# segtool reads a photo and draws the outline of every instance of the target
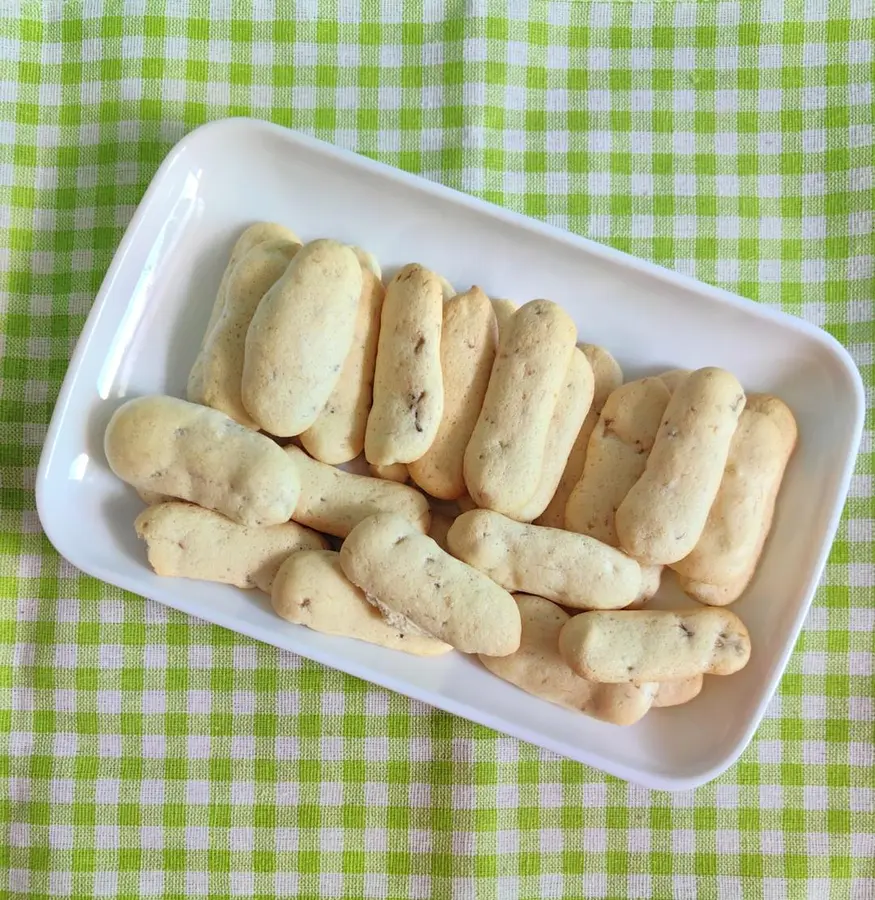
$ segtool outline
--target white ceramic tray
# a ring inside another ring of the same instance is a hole
[[[67,373],[43,451],[37,479],[37,503],[44,530],[59,552],[90,575],[209,621],[286,649],[649,787],[676,789],[693,787],[716,776],[739,756],[762,718],[806,615],[837,526],[862,428],[864,403],[860,378],[846,351],[833,338],[806,323],[566,233],[290,131],[254,120],[234,119],[204,126],[181,140],[162,165],[130,224],[97,298]],[[413,259],[434,268],[462,289],[476,282],[490,294],[522,301],[544,296],[562,304],[577,322],[580,338],[610,348],[630,378],[676,366],[719,365],[734,371],[749,390],[775,392],[788,402],[798,418],[801,440],[787,473],[772,534],[754,583],[735,609],[748,625],[754,642],[751,662],[743,672],[730,678],[708,678],[702,696],[684,707],[652,711],[641,723],[623,730],[538,700],[491,675],[475,660],[458,653],[425,661],[355,641],[329,637],[280,621],[260,594],[207,583],[159,578],[150,571],[131,524],[142,506],[133,491],[111,475],[102,452],[103,428],[122,399],[159,391],[181,396],[233,241],[254,220],[281,221],[308,239],[327,235],[374,251],[388,273]]]

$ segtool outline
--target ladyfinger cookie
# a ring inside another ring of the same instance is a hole
[[[616,510],[642,475],[670,397],[660,378],[645,378],[619,386],[608,396],[589,440],[583,471],[567,502],[564,523],[569,530],[588,535],[615,548],[619,543],[615,525]]]
[[[336,465],[350,461],[363,451],[368,416],[371,408],[375,365],[382,307],[385,291],[381,282],[370,270],[362,268],[362,288],[359,300],[352,346],[343,364],[340,378],[326,404],[313,424],[300,435],[301,443],[310,455],[323,462]]]
[[[463,470],[464,454],[480,412],[495,357],[498,331],[494,311],[489,299],[479,287],[474,286],[469,291],[455,296],[444,304],[440,349],[440,362],[443,381],[443,413],[434,441],[421,457],[409,464],[409,473],[414,482],[432,496],[442,499],[455,499],[466,492]]]
[[[493,298],[491,301],[495,315],[500,339],[505,327],[518,308],[514,302],[508,299],[498,298]]]
[[[591,366],[583,352],[577,349],[572,355],[564,385],[560,392],[549,429],[540,480],[535,493],[525,504],[514,512],[513,517],[519,521],[530,522],[542,514],[556,491],[573,447],[591,405],[593,394],[593,374]]]
[[[732,438],[745,403],[744,391],[735,376],[720,368],[704,368],[691,373],[679,386],[671,397],[643,473],[617,509],[615,523],[621,548],[640,561],[651,564],[672,564],[687,556],[699,541],[721,482]]]
[[[661,686],[655,683],[633,684],[599,684],[580,677],[563,660],[558,649],[558,639],[561,628],[571,617],[561,608],[543,598],[526,594],[517,594],[514,598],[517,602],[522,624],[520,647],[515,653],[503,657],[479,656],[483,665],[495,675],[542,699],[617,725],[629,725],[641,719],[649,709]]]
[[[450,553],[448,541],[448,533],[454,521],[454,518],[432,508],[431,513],[431,520],[428,531],[428,536],[434,540],[444,551]]]
[[[421,656],[441,655],[452,649],[449,645],[429,636],[399,630],[385,620],[377,609],[368,602],[363,592],[345,577],[340,567],[338,553],[318,550],[306,550],[289,555],[282,564],[274,580],[271,595],[272,607],[281,618],[325,634],[347,637]]]
[[[288,521],[298,501],[300,486],[297,468],[281,448],[268,438],[242,426],[220,411],[167,396],[148,396],[128,401],[114,412],[105,432],[104,447],[110,468],[118,477],[140,490],[147,490],[190,501],[219,512],[242,525],[267,526]]]
[[[465,453],[464,474],[469,493],[478,506],[511,515],[533,497],[539,486],[553,414],[575,349],[576,327],[568,315],[556,304],[546,300],[536,300],[522,306],[511,318],[501,339],[481,412]]]
[[[365,519],[349,534],[340,551],[340,563],[345,575],[383,610],[399,615],[427,633],[466,653],[485,653],[491,656],[503,656],[517,651],[520,641],[520,617],[516,604],[510,595],[484,575],[444,552],[434,540],[422,534],[406,520],[398,515],[383,513]]]
[[[681,587],[694,598],[707,603],[719,600],[719,606],[737,599],[753,575],[772,522],[776,500],[787,464],[796,445],[797,427],[792,412],[780,399],[766,395],[750,395],[732,440],[722,480],[700,539],[690,554],[671,566],[680,576]],[[724,591],[698,587],[702,583]]]
[[[382,269],[375,255],[359,246],[351,245],[351,248],[356,255],[363,269],[366,269],[372,273],[378,282],[382,282]]]
[[[285,559],[296,550],[325,549],[327,541],[316,532],[293,522],[263,527],[254,527],[237,524],[216,512],[186,502],[170,501],[150,506],[136,518],[135,527],[138,536],[146,542],[149,563],[158,575],[221,582],[247,589],[256,587],[268,593],[277,571]]]
[[[457,292],[451,283],[442,275],[438,274],[437,278],[440,285],[442,296],[444,302],[448,301],[454,297]]]
[[[619,365],[608,351],[596,345],[582,343],[577,345],[589,362],[593,372],[593,396],[591,405],[574,441],[558,485],[552,498],[543,513],[534,520],[536,524],[557,528],[565,528],[565,513],[567,503],[572,491],[583,473],[589,439],[598,421],[599,415],[609,395],[623,383],[623,374]]]
[[[283,449],[293,462],[298,472],[301,484],[300,496],[291,517],[298,522],[330,535],[343,538],[362,520],[378,512],[393,512],[403,517],[422,533],[427,530],[430,519],[430,509],[427,499],[414,488],[393,482],[347,472],[312,459],[297,447],[291,445]]]
[[[689,376],[691,370],[680,368],[666,371],[662,373],[658,376],[663,382],[670,394],[674,393],[682,382]]]
[[[588,537],[560,530],[520,523],[491,510],[477,510],[459,515],[448,532],[448,543],[452,554],[482,572],[507,590],[536,594],[569,607],[583,609],[612,609],[626,607],[638,597],[641,587],[641,569],[637,562],[617,550]]]
[[[330,240],[316,240],[302,247],[284,273],[258,304],[246,336],[241,396],[246,410],[263,429],[279,437],[294,437],[312,426],[334,391],[353,342],[363,278],[361,265],[350,247]]]
[[[468,493],[464,494],[456,500],[456,505],[458,508],[460,513],[472,511],[479,508]]]
[[[383,306],[373,389],[373,405],[368,418],[365,441],[365,454],[369,463],[384,465],[401,462],[407,464],[421,457],[435,440],[444,407],[440,352],[443,311],[443,299],[438,275],[416,264],[403,267],[389,283]]]
[[[408,466],[402,463],[395,463],[388,465],[379,465],[369,464],[368,469],[373,477],[402,484],[406,484],[409,480],[409,471]]]
[[[583,677],[604,683],[657,682],[681,680],[701,674],[729,675],[743,668],[748,662],[751,649],[749,634],[743,622],[729,610],[709,607],[690,611],[644,610],[594,611],[575,616],[563,626],[559,638],[560,653],[571,668]]]
[[[259,243],[278,240],[300,245],[300,239],[293,231],[275,223],[260,222],[247,227],[234,244],[215,299],[201,344],[201,352],[209,339],[213,329],[221,314],[225,304],[227,284],[231,274],[238,261]],[[203,389],[202,374],[203,356],[199,352],[189,376],[187,391],[187,397],[190,401],[200,403]]]
[[[256,245],[237,262],[226,284],[223,308],[201,352],[201,378],[202,390],[198,397],[188,396],[193,400],[222,411],[239,423],[255,430],[260,426],[248,413],[242,403],[241,390],[246,334],[257,307],[264,295],[282,275],[301,245],[284,241],[268,241]]]
[[[675,706],[684,704],[694,699],[702,691],[704,676],[700,673],[689,678],[673,681],[660,682],[652,704],[654,708]]]

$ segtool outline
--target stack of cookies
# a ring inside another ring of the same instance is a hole
[[[158,575],[204,579],[267,592],[278,615],[292,623],[422,656],[458,651],[476,655],[490,672],[541,698],[616,724],[634,724],[651,708],[685,703],[701,692],[705,675],[726,676],[744,667],[751,653],[750,637],[740,618],[725,607],[745,593],[766,542],[783,473],[796,443],[796,420],[778,397],[746,394],[734,375],[722,369],[677,370],[623,384],[621,368],[605,348],[578,342],[577,328],[565,311],[547,299],[521,305],[489,297],[477,286],[458,294],[441,276],[416,263],[404,267],[384,286],[378,261],[362,249],[323,239],[304,244],[285,227],[261,222],[244,231],[232,251],[184,399],[157,395],[130,400],[115,412],[104,436],[108,464],[149,504],[134,523]],[[649,607],[667,567],[699,607],[675,611]]]

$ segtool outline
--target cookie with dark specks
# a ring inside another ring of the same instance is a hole
[[[349,534],[340,551],[340,563],[345,575],[365,593],[384,613],[399,617],[397,621],[409,621],[423,631],[466,653],[485,653],[492,656],[504,656],[519,648],[521,626],[519,612],[511,595],[475,569],[449,555],[432,539],[422,534],[409,522],[395,514],[379,514],[364,520]]]
[[[580,677],[563,660],[558,649],[558,635],[570,616],[558,606],[541,597],[519,593],[515,597],[523,624],[519,650],[506,657],[479,656],[480,660],[490,672],[535,696],[556,704],[617,725],[630,725],[642,718],[650,708],[659,686],[655,683],[633,684],[599,684]]]
[[[615,523],[620,547],[639,561],[655,565],[669,565],[682,559],[694,549],[704,530],[710,509],[719,489],[734,432],[745,405],[744,389],[729,371],[713,367],[696,370],[680,383],[668,404],[643,473],[616,510]]]
[[[388,284],[383,305],[373,387],[373,403],[368,419],[365,438],[365,455],[369,463],[380,465],[414,462],[427,451],[435,439],[443,414],[443,388],[440,353],[444,301],[440,280],[435,273],[416,263],[402,268]]]
[[[749,633],[740,618],[729,610],[711,607],[692,611],[643,610],[593,611],[574,616],[563,628],[559,640],[560,652],[567,663],[582,677],[606,683],[620,683],[650,681],[670,681],[691,678],[699,674],[729,675],[743,668],[749,660],[751,649]]]
[[[400,630],[383,618],[378,609],[368,602],[363,592],[345,577],[340,567],[338,552],[316,550],[293,553],[282,564],[274,580],[271,595],[272,606],[278,615],[289,622],[303,625],[321,633],[352,638],[417,655],[430,656],[446,653],[452,649],[449,645],[429,636]]]

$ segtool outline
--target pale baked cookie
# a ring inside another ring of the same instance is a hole
[[[654,708],[675,706],[684,704],[694,699],[702,691],[704,676],[700,673],[689,678],[680,680],[661,682],[659,686],[652,704]]]
[[[301,245],[284,241],[268,241],[255,245],[237,262],[225,286],[225,301],[221,312],[201,351],[201,378],[202,390],[197,398],[189,394],[189,399],[220,410],[247,427],[258,430],[260,425],[248,414],[242,403],[241,390],[246,334],[257,307],[264,295],[282,275]]]
[[[300,249],[283,275],[264,296],[252,318],[246,337],[241,396],[246,410],[263,429],[279,437],[294,437],[312,426],[325,406],[338,382],[354,338],[363,277],[358,259],[349,247],[331,240],[316,240]]]
[[[292,522],[264,527],[253,527],[238,524],[211,510],[180,501],[170,501],[151,506],[142,512],[135,521],[136,533],[146,542],[149,563],[158,575],[221,582],[248,589],[257,587],[269,593],[275,574],[288,555],[297,550],[326,548],[327,541],[316,532]]]
[[[147,490],[190,501],[214,510],[243,525],[266,526],[288,521],[298,501],[300,486],[297,468],[281,448],[268,438],[240,425],[219,411],[168,396],[148,396],[128,401],[113,414],[105,432],[104,449],[110,467],[117,476],[139,490]]]
[[[136,488],[136,491],[143,502],[148,506],[175,499],[167,495],[145,489]]]
[[[434,540],[444,551],[450,553],[447,536],[450,528],[454,522],[454,518],[433,508],[431,511],[431,522],[428,531],[428,536]]]
[[[431,495],[441,499],[455,499],[467,492],[462,469],[464,454],[481,409],[496,353],[498,331],[492,304],[480,288],[475,286],[468,291],[457,295],[444,304],[440,350],[440,362],[443,380],[443,414],[434,441],[421,457],[409,464],[409,473],[414,482]]]
[[[723,477],[700,539],[690,554],[671,566],[678,574],[682,589],[701,602],[723,605],[737,599],[752,578],[772,522],[776,500],[787,464],[796,445],[797,427],[792,412],[780,399],[766,395],[750,395],[732,440]]]
[[[289,446],[283,449],[298,471],[301,485],[300,496],[291,517],[298,522],[330,535],[343,538],[362,520],[378,512],[393,512],[405,518],[414,527],[423,532],[427,530],[430,519],[430,509],[427,499],[414,488],[393,482],[347,472],[311,459],[299,447]]]
[[[729,675],[743,668],[748,662],[751,650],[750,638],[744,623],[730,610],[708,607],[690,611],[634,610],[586,612],[573,617],[562,629],[559,639],[560,654],[580,676],[599,682],[616,683],[683,680],[701,674]]]
[[[518,593],[515,597],[520,614],[522,625],[520,647],[515,653],[503,657],[479,656],[483,665],[495,675],[542,699],[617,725],[629,725],[641,719],[649,709],[659,686],[655,683],[633,684],[599,684],[580,677],[563,660],[558,649],[558,639],[561,628],[571,617],[559,607],[544,598]]]
[[[745,404],[745,393],[735,376],[720,368],[704,368],[691,373],[672,395],[643,473],[617,509],[615,523],[621,548],[640,561],[652,564],[671,564],[687,556],[699,541],[721,481],[732,438]]]
[[[465,453],[464,474],[469,494],[479,506],[512,515],[532,498],[539,486],[553,414],[575,349],[576,327],[568,315],[556,304],[546,300],[536,300],[522,306],[510,319],[501,340],[481,412]]]
[[[505,327],[518,308],[517,304],[508,299],[498,298],[493,298],[491,301],[495,315],[500,339]]]
[[[438,274],[437,278],[440,285],[442,296],[445,302],[453,298],[457,292],[450,282],[443,276]]]
[[[479,508],[470,496],[466,493],[460,497],[455,501],[460,513],[467,512]]]
[[[684,369],[674,369],[661,373],[658,377],[662,380],[670,394],[673,394],[679,386],[689,375],[692,370]]]
[[[363,269],[369,270],[375,277],[377,281],[382,281],[382,269],[376,257],[373,253],[369,252],[358,246],[351,245],[351,248],[356,255]]]
[[[380,465],[368,464],[368,469],[373,477],[402,484],[406,484],[409,480],[409,471],[408,466],[402,463],[396,463],[388,465]]]
[[[427,635],[400,631],[385,620],[377,609],[368,602],[363,592],[345,577],[339,565],[339,554],[331,551],[304,551],[287,556],[275,577],[271,594],[272,605],[278,615],[289,622],[303,625],[321,633],[352,638],[417,655],[430,656],[446,653],[452,649],[449,645]]]
[[[515,511],[513,517],[520,521],[530,522],[542,514],[556,491],[578,435],[591,405],[593,394],[593,371],[585,355],[578,349],[573,353],[566,377],[566,381],[558,397],[548,434],[540,480],[534,495],[521,507]]]
[[[340,562],[345,575],[363,591],[387,616],[398,616],[437,638],[464,652],[502,656],[513,652],[520,646],[520,614],[511,595],[476,570],[445,553],[434,540],[422,534],[406,520],[394,514],[380,514],[364,520],[349,534],[340,551]]]
[[[610,609],[621,608],[633,602],[641,591],[641,572],[638,563],[617,550],[586,536],[517,522],[491,510],[477,510],[459,515],[448,532],[449,548],[454,555],[485,574],[507,590],[536,594],[569,607],[581,609]]]
[[[291,230],[275,223],[259,222],[248,227],[240,236],[233,247],[215,299],[201,345],[201,350],[205,346],[224,307],[228,279],[238,261],[256,245],[263,242],[277,240],[300,244],[300,238]],[[187,390],[187,398],[193,402],[200,402],[203,389],[202,374],[202,360],[200,352],[190,372]]]
[[[336,465],[350,461],[363,451],[368,416],[372,401],[373,382],[382,307],[385,291],[380,281],[369,270],[362,268],[362,289],[359,301],[352,347],[343,364],[340,378],[326,404],[313,424],[300,435],[300,441],[309,454],[323,462]]]
[[[443,413],[443,387],[440,358],[443,300],[438,275],[416,264],[409,264],[389,282],[383,306],[373,390],[373,404],[368,420],[365,441],[365,454],[368,462],[375,464],[410,463],[423,455],[434,441]]]
[[[552,498],[543,513],[534,520],[536,524],[558,528],[565,528],[565,515],[567,503],[572,491],[583,473],[589,439],[595,427],[607,397],[623,383],[623,374],[619,365],[610,353],[603,348],[592,344],[580,343],[578,347],[589,362],[593,372],[593,396],[591,405],[574,441],[558,485]]]
[[[564,523],[569,530],[588,535],[614,547],[619,545],[615,524],[616,510],[642,475],[670,397],[660,378],[645,378],[622,385],[613,391],[606,400],[589,440],[583,471],[567,502]]]

